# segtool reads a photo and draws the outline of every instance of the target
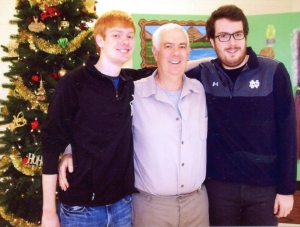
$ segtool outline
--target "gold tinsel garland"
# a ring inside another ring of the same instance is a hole
[[[32,165],[23,163],[22,157],[21,157],[19,152],[14,148],[11,148],[10,151],[11,154],[8,156],[10,157],[13,164],[16,169],[26,175],[29,176],[41,175],[42,173],[42,167],[41,167],[37,165]]]
[[[5,173],[9,166],[8,165],[11,161],[11,160],[8,156],[4,155],[4,157],[3,155],[0,161],[0,167],[1,171],[0,169],[0,174]],[[7,166],[4,168],[2,167]]]
[[[91,35],[93,30],[94,29],[90,28],[87,30],[82,32],[75,37],[72,41],[68,42],[67,46],[64,48],[57,44],[51,44],[47,41],[41,38],[36,37],[35,35],[25,30],[21,32],[20,31],[18,43],[23,43],[28,42],[32,46],[38,47],[38,49],[50,54],[57,54],[70,53],[76,50],[80,47],[82,42],[90,35]]]
[[[44,10],[45,9],[45,5],[50,6],[48,7],[55,6],[61,4],[62,4],[68,0],[28,0],[31,5],[38,5],[41,10]]]
[[[6,156],[1,157],[0,166],[2,167],[8,164],[12,161],[16,169],[17,169],[24,174],[32,176],[37,174],[34,173],[40,172],[41,175],[41,168],[36,166],[32,167],[23,163],[21,158],[19,154],[16,150],[17,149],[12,148],[10,157]],[[5,207],[0,207],[0,213],[2,218],[9,222],[12,226],[19,227],[39,227],[41,226],[34,223],[31,223],[21,218],[17,218],[12,214],[7,214],[6,211]],[[3,172],[7,170],[7,168],[1,171],[3,171]],[[3,192],[1,192],[1,194],[6,194]]]
[[[26,221],[25,220],[21,218],[17,218],[12,214],[6,214],[6,210],[5,207],[0,207],[0,213],[2,217],[3,218],[7,221],[13,226],[18,227],[39,227],[42,225],[37,225],[37,224]]]
[[[15,97],[20,98],[20,97],[30,102],[33,109],[36,109],[38,106],[43,112],[47,113],[48,109],[48,103],[39,102],[38,99],[38,97],[25,86],[21,77],[17,77],[19,78],[14,82],[15,87],[14,94]]]

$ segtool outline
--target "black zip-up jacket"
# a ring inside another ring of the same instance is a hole
[[[197,68],[188,72],[187,76],[198,79],[205,87],[208,112],[207,167],[207,178],[218,180],[244,184],[266,186],[277,186],[277,194],[293,194],[296,188],[296,171],[297,155],[295,110],[294,101],[289,74],[283,64],[275,60],[256,55],[251,48],[246,48],[249,59],[234,84],[223,70],[220,60],[216,59],[210,62],[202,64]]]
[[[65,191],[59,190],[59,198],[60,202],[70,205],[85,206],[99,206],[111,204],[136,191],[134,187],[133,144],[131,131],[132,123],[132,105],[134,90],[133,78],[139,79],[139,73],[143,76],[143,70],[122,69],[120,75],[118,89],[116,90],[112,81],[98,71],[94,66],[99,58],[92,57],[86,62],[86,66],[78,67],[60,79],[57,86],[49,107],[48,120],[42,132],[43,166],[43,174],[58,174],[58,162],[59,156],[65,149],[68,144],[72,145],[74,172],[66,174],[70,187]]]

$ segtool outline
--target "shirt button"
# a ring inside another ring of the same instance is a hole
[[[177,117],[176,120],[177,122],[179,119],[179,117]]]
[[[184,141],[182,141],[182,144],[184,144]]]
[[[184,186],[185,185],[181,185],[182,189]]]
[[[182,163],[182,166],[184,166],[184,163]]]

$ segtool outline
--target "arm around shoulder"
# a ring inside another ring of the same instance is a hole
[[[199,64],[203,63],[204,62],[208,62],[214,59],[215,58],[209,57],[208,58],[204,58],[195,60],[189,60],[187,64],[187,66],[185,72],[186,72],[199,66]]]

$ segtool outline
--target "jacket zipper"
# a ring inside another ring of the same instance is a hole
[[[230,98],[231,100],[233,96],[233,92],[234,88],[233,89],[234,85],[231,87],[229,84],[230,90]]]
[[[233,84],[230,78],[228,78],[227,74],[225,77],[226,78],[229,89],[230,95],[230,99],[232,99],[234,90],[234,84],[235,86],[234,82]],[[231,84],[232,83],[232,86]]]

